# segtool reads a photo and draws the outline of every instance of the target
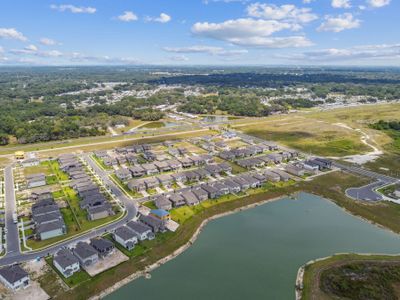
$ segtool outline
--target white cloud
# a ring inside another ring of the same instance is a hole
[[[124,22],[130,22],[138,20],[138,18],[136,14],[131,11],[125,11],[123,14],[118,16],[117,19]]]
[[[92,7],[84,7],[80,6],[80,7],[68,4],[63,4],[59,5],[53,4],[49,6],[51,9],[56,10],[62,12],[68,11],[72,13],[79,13],[94,14],[97,10],[96,8]]]
[[[285,30],[289,30],[293,31],[298,30],[298,26],[294,24],[272,20],[256,20],[248,18],[246,19],[242,19],[228,20],[222,23],[210,23],[206,22],[202,23],[195,23],[192,27],[192,32],[196,35],[211,38],[228,42],[232,44],[243,46],[273,48],[296,47],[305,47],[313,44],[303,36],[272,37],[268,37],[277,32]]]
[[[298,61],[325,62],[330,62],[358,60],[358,61],[363,60],[379,60],[377,61],[387,60],[400,59],[400,44],[383,44],[381,45],[366,45],[340,49],[336,48],[325,49],[301,53],[302,54],[281,55],[278,57],[293,60]]]
[[[331,5],[333,6],[331,7],[338,8],[351,8],[351,4],[350,0],[332,0]]]
[[[367,0],[367,4],[371,7],[378,8],[383,7],[390,4],[391,0]]]
[[[304,5],[305,4],[309,4],[315,1],[316,0],[303,0]]]
[[[164,13],[162,13],[158,16],[160,17],[150,17],[148,16],[144,19],[148,22],[153,22],[166,23],[170,22],[172,18],[168,14]]]
[[[325,16],[325,21],[319,26],[317,30],[320,31],[326,31],[339,32],[350,29],[359,28],[361,24],[361,22],[359,19],[355,19],[353,15],[350,13],[346,13],[341,15],[335,16]]]
[[[11,39],[13,39],[23,41],[27,41],[27,39],[22,33],[18,31],[14,28],[0,28],[0,38]]]
[[[170,60],[178,62],[184,62],[189,61],[189,58],[187,56],[183,55],[176,55],[178,56],[173,56],[169,57]]]
[[[179,53],[183,53],[187,54],[192,53],[206,53],[211,55],[226,56],[233,56],[240,55],[248,53],[249,52],[245,49],[244,49],[227,50],[221,47],[208,46],[198,45],[194,45],[196,46],[182,47],[164,47],[163,50],[168,52]]]
[[[283,20],[287,22],[292,22],[304,24],[318,19],[318,16],[312,12],[311,8],[298,8],[294,5],[283,5],[279,6],[272,4],[257,3],[253,3],[247,7],[247,14],[252,17],[267,19],[272,20]]]
[[[25,49],[31,51],[35,52],[39,50],[38,49],[35,45],[32,44],[27,46],[26,45]]]
[[[61,44],[56,41],[52,39],[48,38],[42,38],[39,40],[42,45],[49,46],[60,45],[58,44]]]

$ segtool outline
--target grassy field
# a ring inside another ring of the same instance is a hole
[[[397,299],[400,295],[398,287],[400,283],[400,256],[368,255],[344,254],[333,256],[306,266],[303,280],[304,288],[302,292],[302,300],[316,299],[320,300],[337,299]],[[389,296],[393,291],[397,297],[394,298]],[[345,274],[352,275],[350,280]],[[341,269],[346,272],[337,272]],[[334,287],[330,286],[334,283]]]
[[[386,220],[377,220],[381,223],[385,223],[390,227],[400,229],[397,221],[400,216],[400,209],[394,211],[378,205],[370,208],[365,208],[367,205],[358,202],[353,205],[346,203],[351,201],[344,196],[344,190],[351,186],[359,186],[365,184],[366,180],[345,173],[335,172],[315,179],[310,182],[301,182],[282,187],[268,187],[268,191],[229,201],[222,201],[211,206],[193,213],[191,217],[186,217],[191,211],[179,211],[179,217],[183,215],[186,219],[183,225],[174,233],[169,232],[158,236],[156,240],[144,244],[146,247],[145,255],[131,256],[131,259],[115,268],[108,270],[93,278],[88,282],[62,294],[55,295],[51,293],[51,285],[48,289],[45,284],[42,287],[57,299],[73,298],[74,299],[86,299],[91,295],[97,294],[104,289],[137,271],[142,270],[147,266],[168,255],[187,242],[204,219],[208,218],[215,215],[251,204],[288,195],[300,191],[310,192],[328,198],[332,199],[338,204],[349,209],[356,214],[365,217],[369,216],[369,212],[376,211],[379,215],[392,216]]]
[[[81,269],[80,271],[75,273],[71,276],[69,278],[65,278],[55,267],[53,264],[53,258],[49,257],[45,259],[48,264],[53,270],[70,288],[72,288],[77,285],[82,284],[87,281],[91,278],[89,274],[85,271]]]
[[[47,176],[51,174],[53,174],[53,172],[51,168],[47,162],[42,162],[37,166],[33,166],[24,168],[24,175],[26,176],[34,174],[42,173],[46,175]]]
[[[281,143],[305,152],[309,152],[313,154],[331,156],[343,156],[361,153],[371,151],[369,147],[362,143],[360,133],[339,125],[344,124],[354,129],[360,129],[371,137],[376,142],[377,146],[382,148],[393,142],[393,139],[385,133],[369,128],[369,124],[373,123],[379,120],[400,120],[400,104],[387,104],[385,105],[366,105],[362,106],[324,111],[310,110],[306,112],[295,113],[288,116],[275,116],[256,120],[248,120],[236,123],[233,127],[266,139],[274,140]]]
[[[272,123],[261,123],[253,125],[241,126],[237,128],[249,134],[264,139],[278,142],[292,148],[300,150],[304,152],[317,155],[332,156],[345,156],[369,151],[371,149],[360,141],[359,133],[353,131],[339,126],[320,121],[317,125],[315,120],[298,116],[287,120],[283,120]]]

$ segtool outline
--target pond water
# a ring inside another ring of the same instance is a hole
[[[309,260],[343,252],[380,253],[400,253],[400,236],[375,226],[348,214],[329,201],[309,194],[300,194],[297,200],[285,199],[267,204],[213,221],[208,224],[192,247],[176,258],[151,273],[151,279],[140,278],[123,287],[107,297],[108,300],[127,299],[204,299],[294,299],[294,287],[298,268]]]

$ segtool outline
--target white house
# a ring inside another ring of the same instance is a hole
[[[11,265],[13,266],[8,266],[0,269],[0,281],[8,288],[12,290],[18,290],[22,288],[25,288],[29,286],[29,277],[27,272],[22,269],[19,265]]]
[[[79,271],[80,269],[79,261],[77,257],[75,257],[69,249],[60,249],[56,254],[53,260],[53,264],[56,268],[63,276],[67,278],[73,275],[74,273]]]
[[[125,248],[129,250],[132,250],[137,242],[138,242],[138,238],[136,234],[129,228],[125,226],[123,226],[116,229],[113,235],[115,241],[117,242]]]

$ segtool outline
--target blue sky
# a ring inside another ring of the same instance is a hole
[[[245,0],[96,0],[89,1],[5,0],[0,2],[0,65],[41,65],[168,64],[272,65],[276,64],[295,65],[379,65],[400,66],[400,46],[399,21],[400,1],[390,0],[274,0],[267,1]]]

